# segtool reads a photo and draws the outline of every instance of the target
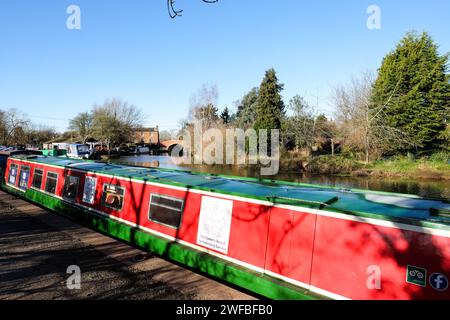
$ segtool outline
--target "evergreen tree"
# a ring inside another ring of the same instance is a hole
[[[272,68],[267,71],[259,89],[258,101],[256,108],[256,120],[254,124],[254,130],[267,129],[269,134],[271,129],[280,129],[282,124],[282,119],[284,115],[285,109],[284,103],[282,99],[281,92],[283,89],[284,85],[279,83],[275,70]]]
[[[374,110],[384,104],[385,119],[388,125],[404,132],[425,150],[431,149],[442,143],[442,134],[445,130],[450,112],[450,78],[447,72],[448,54],[441,56],[438,52],[438,47],[430,36],[425,32],[420,35],[410,31],[400,42],[395,49],[384,58],[375,83],[371,101]],[[411,147],[398,145],[396,149],[407,149]]]
[[[258,98],[258,94],[259,88],[256,87],[252,89],[243,97],[238,106],[234,121],[234,125],[239,128],[244,129],[252,128],[256,118],[256,111]]]
[[[228,107],[225,107],[225,108],[221,114],[220,117],[222,120],[224,124],[228,124],[230,121],[231,116],[230,115]]]

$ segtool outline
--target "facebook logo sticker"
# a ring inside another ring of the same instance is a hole
[[[429,280],[430,284],[435,290],[440,291],[445,291],[448,287],[448,281],[447,277],[440,273],[434,273],[430,275]]]

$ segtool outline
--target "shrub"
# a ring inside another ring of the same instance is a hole
[[[355,170],[362,168],[362,165],[354,160],[345,158],[341,156],[331,156],[320,156],[312,159],[306,168],[306,172],[313,174],[348,174]]]
[[[449,163],[450,159],[450,152],[444,151],[439,151],[441,152],[437,152],[431,155],[429,159],[431,162],[444,163]]]

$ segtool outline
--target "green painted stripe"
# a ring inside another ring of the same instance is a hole
[[[248,269],[196,250],[143,231],[105,217],[95,215],[87,210],[76,207],[58,199],[34,190],[29,189],[24,193],[4,185],[5,190],[26,199],[39,204],[82,224],[108,235],[137,247],[154,253],[166,259],[174,261],[200,272],[238,286],[271,299],[290,300],[313,300],[326,298],[280,280]]]

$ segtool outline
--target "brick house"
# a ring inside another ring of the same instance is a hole
[[[156,127],[152,128],[141,128],[134,130],[133,143],[138,144],[152,144],[156,145],[159,144],[160,140],[159,135],[159,129],[157,125]]]

